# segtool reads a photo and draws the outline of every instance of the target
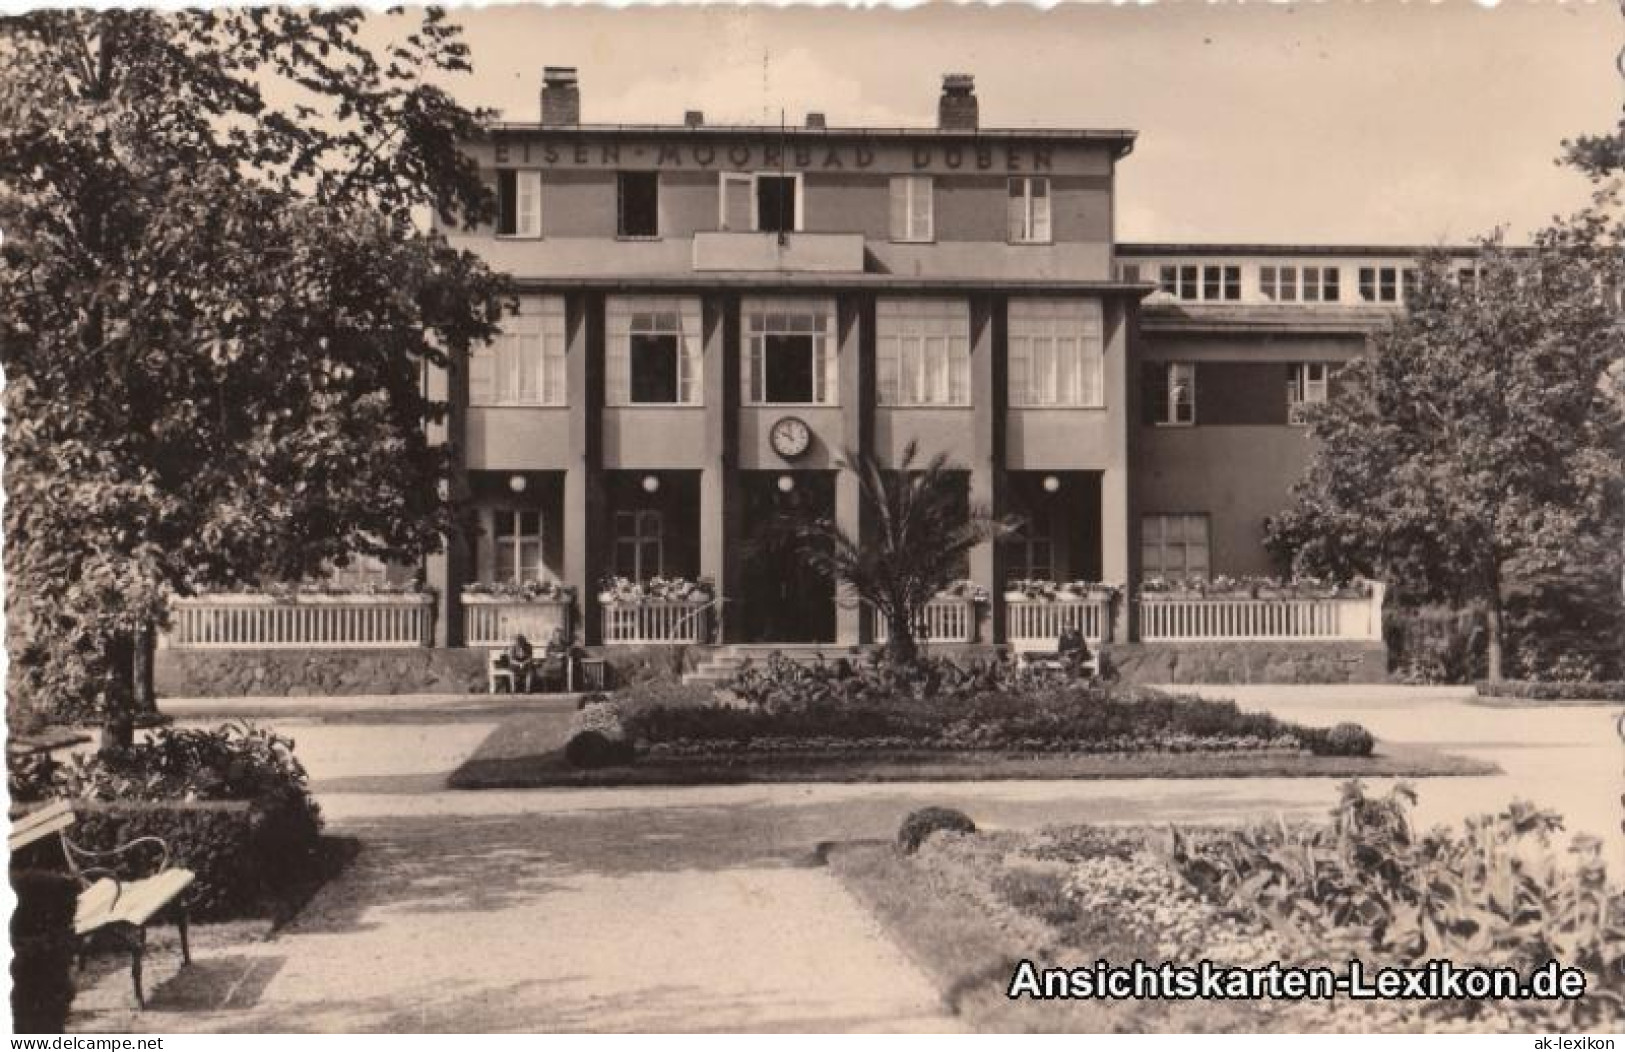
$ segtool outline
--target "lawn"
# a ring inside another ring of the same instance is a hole
[[[1462,838],[1443,832],[1413,842],[1389,840],[1382,822],[1352,835],[1381,863],[1362,869],[1364,855],[1340,853],[1332,826],[1187,829],[1178,841],[1168,828],[1074,826],[930,836],[913,856],[888,841],[831,845],[825,856],[832,871],[941,991],[945,1001],[971,1030],[989,1032],[1500,1032],[1613,1030],[1620,1021],[1619,983],[1604,980],[1598,961],[1617,957],[1625,940],[1618,929],[1581,919],[1564,960],[1587,970],[1587,1003],[1453,1001],[1036,999],[1007,997],[1021,960],[1043,968],[1083,968],[1106,962],[1254,967],[1276,963],[1339,968],[1355,957],[1370,971],[1386,965],[1414,966],[1435,956],[1465,964],[1547,959],[1547,939],[1573,929],[1561,903],[1596,883],[1584,860],[1569,865],[1556,842],[1514,807]],[[1512,903],[1497,899],[1509,856],[1474,848],[1490,841],[1558,862],[1531,870]],[[1443,938],[1426,924],[1456,915],[1476,917],[1477,934],[1498,948],[1494,956],[1468,951],[1469,934]],[[1296,863],[1262,876],[1252,865],[1286,854],[1300,861],[1312,841],[1315,873],[1311,878]],[[1407,909],[1427,916],[1419,931],[1429,937],[1406,943]],[[1440,879],[1461,893],[1449,901],[1431,898]],[[1385,814],[1386,800],[1356,804]],[[1610,890],[1616,916],[1622,911],[1616,886]]]
[[[564,748],[572,727],[569,715],[532,712],[504,721],[448,779],[450,788],[469,789],[725,784],[781,782],[861,782],[1243,777],[1413,777],[1499,774],[1496,765],[1418,745],[1379,742],[1373,754],[1366,757],[1316,756],[1298,752],[1248,751],[1115,754],[922,749],[867,750],[861,754],[801,755],[750,753],[638,759],[634,764],[593,769],[575,768],[565,759]]]

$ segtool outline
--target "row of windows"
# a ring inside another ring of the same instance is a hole
[[[611,405],[701,405],[703,359],[700,302],[696,297],[611,297],[606,307],[606,402]],[[1103,312],[1098,300],[1017,299],[1009,303],[1007,327],[1009,404],[1019,407],[1103,407]],[[742,397],[746,405],[835,405],[838,399],[838,357],[835,303],[829,298],[747,299],[742,307],[743,352]],[[883,406],[971,406],[969,305],[963,300],[881,298],[876,305],[877,397]],[[503,334],[470,356],[470,402],[474,405],[566,405],[566,329],[563,297],[524,297],[518,314],[503,321]]]
[[[1170,362],[1156,365],[1157,380],[1147,394],[1151,400],[1151,421],[1158,426],[1193,426],[1196,421],[1197,392],[1195,363],[1187,362]],[[1304,406],[1326,402],[1329,391],[1329,367],[1325,362],[1293,363],[1288,366],[1285,392],[1288,421],[1295,425],[1304,423]]]
[[[1400,303],[1410,296],[1417,286],[1418,272],[1415,267],[1392,265],[1358,266],[1350,269],[1355,280],[1352,288],[1345,287],[1342,267],[1335,265],[1258,265],[1256,295],[1244,283],[1250,268],[1237,264],[1209,263],[1151,264],[1127,263],[1118,268],[1123,281],[1137,282],[1154,274],[1159,290],[1186,302],[1337,303],[1341,302]],[[1476,286],[1477,268],[1468,266],[1456,268],[1454,278],[1464,288],[1470,290]]]
[[[792,232],[807,229],[803,174],[723,172],[718,175],[718,230]],[[527,169],[500,169],[497,174],[498,215],[496,232],[501,237],[540,238],[546,193],[542,171]],[[932,242],[936,237],[934,176],[901,174],[890,179],[890,238],[898,242]],[[1050,181],[1046,176],[1010,177],[1007,194],[1007,239],[1012,243],[1050,243],[1053,239]],[[661,235],[660,185],[658,172],[617,172],[617,236],[630,239],[657,238]]]

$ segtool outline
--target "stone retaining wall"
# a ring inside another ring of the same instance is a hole
[[[1106,644],[1102,647],[1108,666],[1116,671],[1120,681],[1132,683],[1222,683],[1293,684],[1381,683],[1387,681],[1387,651],[1382,643],[1342,642],[1308,643],[1237,642],[1233,643],[1174,643]]]

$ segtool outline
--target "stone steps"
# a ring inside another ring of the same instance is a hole
[[[770,655],[777,653],[790,660],[808,664],[820,661],[833,661],[843,657],[856,658],[860,652],[856,646],[837,644],[810,644],[786,643],[782,644],[734,644],[721,647],[711,653],[694,669],[683,676],[683,682],[687,684],[717,687],[725,684],[736,676],[740,668],[748,661],[758,663],[765,662]]]

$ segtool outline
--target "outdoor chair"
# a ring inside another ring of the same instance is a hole
[[[488,693],[496,694],[499,683],[505,683],[507,692],[511,694],[518,693],[514,671],[506,662],[503,649],[492,649],[488,655]]]

